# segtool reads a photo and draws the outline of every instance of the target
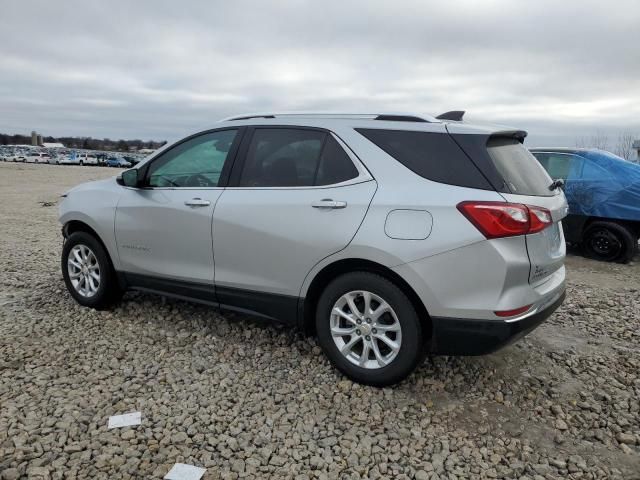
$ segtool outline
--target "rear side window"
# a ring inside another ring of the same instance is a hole
[[[250,143],[240,180],[240,187],[267,187],[312,186],[326,134],[319,131],[299,129],[281,129],[256,129]]]
[[[487,150],[496,168],[513,194],[536,196],[552,196],[556,193],[548,188],[552,181],[544,169],[533,156],[517,139],[496,137],[488,139]]]
[[[491,186],[478,169],[448,134],[414,131],[371,129],[355,129],[361,134],[403,165],[422,177],[433,181],[452,185],[490,190]]]
[[[299,187],[336,184],[358,177],[358,171],[345,151],[331,135],[317,130],[286,128],[257,128],[253,135],[246,156],[245,162],[240,179],[240,187]]]
[[[345,151],[331,135],[328,135],[320,160],[316,177],[315,185],[328,185],[340,183],[354,178],[358,176],[358,171]]]

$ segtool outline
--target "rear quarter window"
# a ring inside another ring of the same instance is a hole
[[[487,150],[495,167],[503,178],[511,193],[519,195],[538,196],[552,196],[556,193],[548,189],[552,179],[536,159],[517,139],[496,137],[488,139]]]
[[[450,134],[413,131],[374,129],[355,129],[365,137],[407,168],[424,178],[437,182],[453,185],[488,190],[493,189],[489,183],[475,165],[450,136]]]

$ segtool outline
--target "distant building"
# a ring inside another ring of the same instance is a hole
[[[32,131],[31,134],[31,145],[33,146],[37,146],[39,145],[38,140],[38,135],[36,131]]]
[[[43,139],[42,135],[38,134],[37,137],[37,145],[40,146],[43,144]]]
[[[42,145],[43,147],[48,148],[64,148],[64,145],[61,143],[57,143],[59,142],[54,143],[44,142]]]

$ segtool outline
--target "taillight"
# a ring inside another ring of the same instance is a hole
[[[527,206],[530,214],[530,228],[529,233],[535,233],[540,231],[552,224],[552,217],[550,212],[546,209],[539,207],[531,206]]]
[[[466,201],[457,205],[458,210],[488,239],[507,237],[539,232],[553,223],[550,212],[544,208],[513,203],[503,202],[484,202]]]

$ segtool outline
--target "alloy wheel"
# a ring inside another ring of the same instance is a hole
[[[77,293],[84,297],[93,297],[98,291],[101,279],[100,272],[100,267],[96,256],[90,248],[82,244],[77,244],[70,251],[67,260],[67,266],[70,281]]]
[[[366,369],[377,369],[389,365],[397,356],[400,351],[402,343],[402,331],[400,323],[394,310],[383,298],[369,291],[361,290],[349,292],[341,296],[335,303],[332,309],[330,319],[330,330],[333,341],[342,355],[353,364]]]

